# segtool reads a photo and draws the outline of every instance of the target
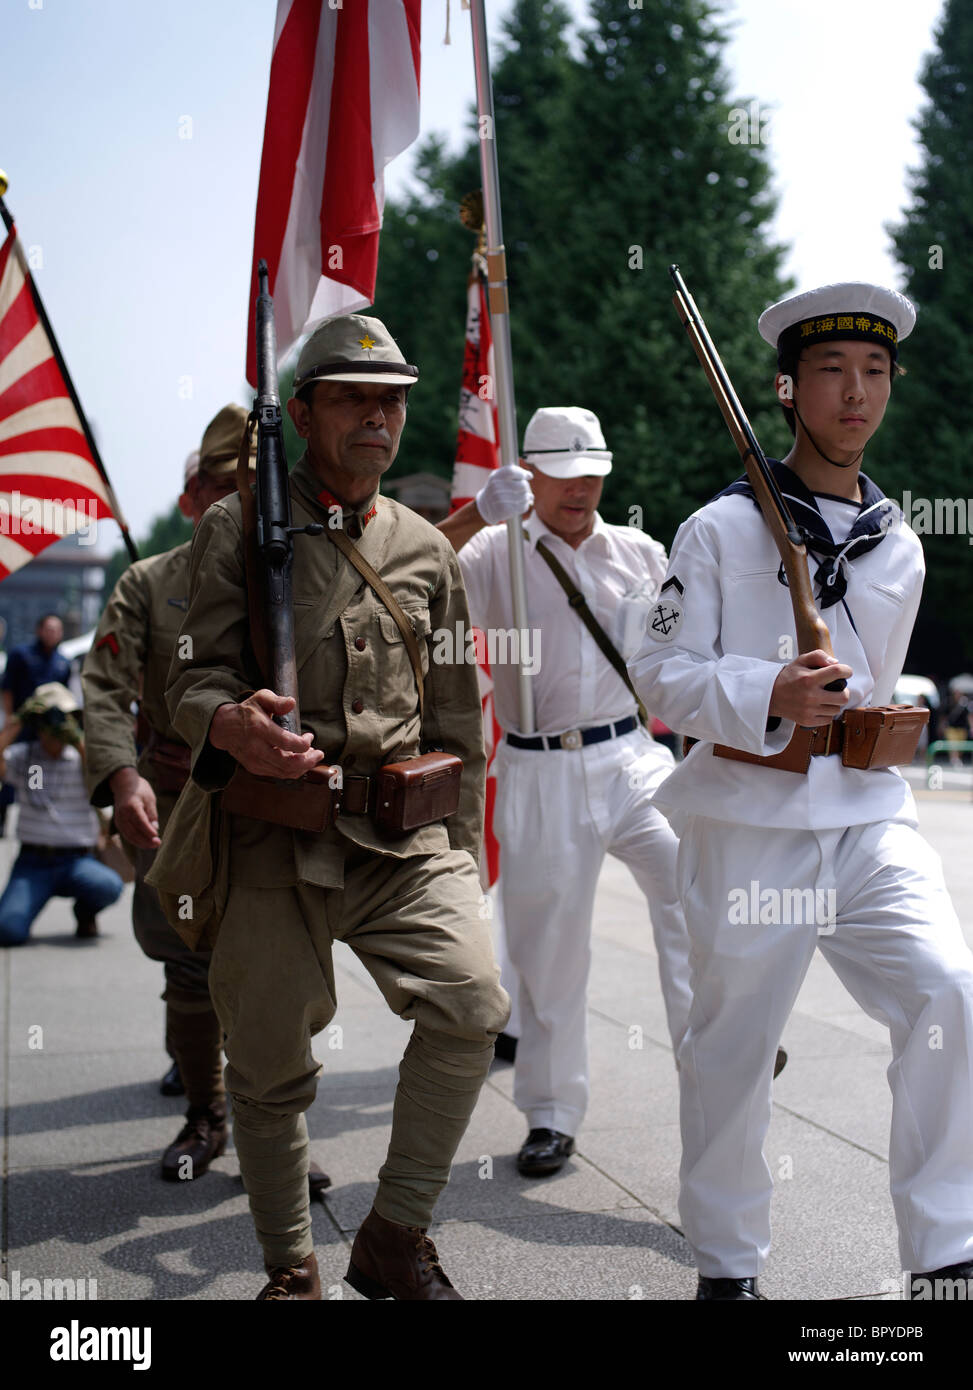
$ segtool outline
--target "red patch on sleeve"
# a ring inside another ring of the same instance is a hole
[[[96,645],[96,650],[100,650],[103,647],[108,646],[114,656],[118,657],[119,651],[119,645],[114,633],[109,632]]]

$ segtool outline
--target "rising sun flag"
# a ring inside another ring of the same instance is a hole
[[[275,300],[277,339],[281,354],[325,317],[359,311],[373,302],[384,201],[384,168],[419,134],[420,0],[354,0],[353,4],[336,5],[329,0],[278,0],[256,213],[250,304],[256,298],[258,261],[268,262],[270,290]],[[254,324],[250,319],[246,377],[255,384],[256,359]]]
[[[93,535],[98,520],[114,518],[119,523],[132,559],[137,557],[39,296],[10,214],[0,195],[0,211],[7,234],[0,250],[0,580],[27,563],[46,547],[71,533]],[[7,184],[0,174],[0,193]]]

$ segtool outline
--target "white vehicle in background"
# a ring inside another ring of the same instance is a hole
[[[930,679],[925,677],[909,675],[903,673],[897,682],[893,696],[893,703],[914,704],[918,702],[920,696],[925,698],[933,710],[939,709],[940,697],[936,684]]]

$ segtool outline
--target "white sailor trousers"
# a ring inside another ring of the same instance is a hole
[[[921,1273],[973,1258],[973,962],[944,884],[939,856],[909,823],[885,822],[821,831],[741,826],[693,816],[680,839],[679,882],[691,944],[693,998],[688,1029],[679,1050],[682,1142],[680,1214],[701,1273],[709,1277],[747,1277],[759,1274],[769,1249],[772,1179],[762,1149],[770,1118],[772,1069],[778,1043],[816,946],[863,1009],[888,1027],[894,1057],[887,1073],[893,1102],[889,1154],[890,1182],[903,1269]],[[762,899],[774,921],[754,922],[752,906]],[[801,911],[795,889],[805,894]]]
[[[586,1001],[591,952],[591,925],[597,880],[606,852],[628,865],[648,902],[670,1037],[675,1048],[685,1028],[690,1008],[688,942],[676,881],[677,840],[664,817],[651,805],[651,795],[673,767],[671,754],[638,729],[627,735],[578,749],[518,750],[504,740],[497,752],[498,789],[493,825],[501,848],[500,892],[507,953],[515,974],[520,1018],[513,1098],[532,1128],[549,1128],[575,1136],[583,1118],[589,1094]]]

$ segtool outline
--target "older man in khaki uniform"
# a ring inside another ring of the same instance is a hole
[[[319,1069],[310,1038],[325,1027],[337,1008],[331,942],[342,939],[360,956],[395,1013],[416,1022],[400,1068],[389,1149],[372,1210],[356,1236],[347,1278],[367,1298],[456,1299],[426,1230],[493,1055],[494,1039],[508,1015],[483,914],[476,863],[482,824],[484,761],[477,674],[459,649],[455,664],[430,664],[430,636],[469,623],[465,595],[453,549],[428,523],[378,492],[379,479],[395,458],[406,414],[407,390],[417,376],[379,320],[350,315],[322,325],[301,351],[289,413],[308,449],[289,478],[294,525],[322,524],[321,535],[295,535],[293,579],[301,736],[272,722],[293,704],[265,687],[253,656],[245,583],[241,507],[236,497],[214,505],[201,524],[193,544],[189,611],[172,666],[168,696],[173,723],[192,748],[193,771],[150,878],[187,940],[215,941],[210,984],[224,1031],[237,1151],[270,1278],[258,1298],[320,1299],[306,1191],[307,1137],[304,1112],[313,1101]],[[388,837],[374,822],[375,775],[384,764],[413,759],[431,747],[458,756],[464,763],[460,806],[450,818]],[[343,812],[331,828],[311,833],[261,819],[261,798],[232,815],[220,796],[238,769],[269,778],[297,780],[323,759],[343,769]],[[382,576],[413,632],[407,642],[390,608],[339,549],[336,533]],[[409,648],[421,666],[423,692],[419,691]]]
[[[199,1177],[224,1149],[227,1136],[220,1026],[209,997],[209,952],[192,951],[167,922],[156,893],[145,881],[176,799],[189,775],[190,750],[170,721],[164,698],[167,675],[189,599],[190,541],[131,565],[120,577],[104,611],[82,671],[85,708],[86,781],[94,805],[113,806],[116,825],[130,846],[137,873],[132,908],[134,934],[145,954],[165,967],[166,1041],[186,1088],[188,1107],[185,1126],[163,1155],[161,1176],[170,1180]],[[180,509],[197,527],[208,506],[236,489],[235,470],[246,411],[239,405],[227,405],[209,422],[199,450],[187,460]],[[138,702],[145,744],[139,756],[132,708]]]

